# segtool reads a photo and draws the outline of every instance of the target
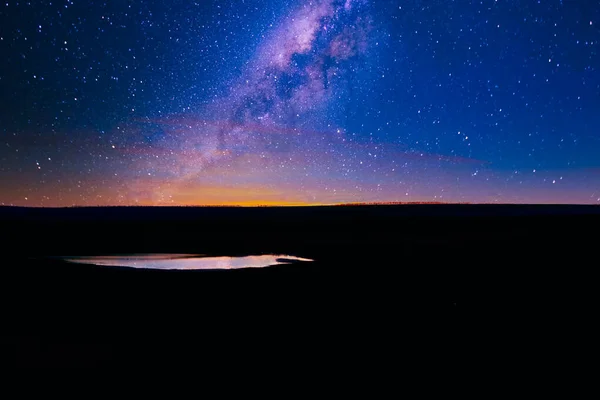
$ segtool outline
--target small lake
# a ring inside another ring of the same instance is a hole
[[[227,269],[256,268],[299,262],[307,262],[314,261],[309,259],[286,255],[258,255],[235,257],[219,256],[219,257],[188,254],[131,254],[129,255],[80,256],[65,256],[60,258],[68,262],[82,264],[89,264],[101,266],[112,266],[129,267],[145,269],[176,270],[204,270]]]

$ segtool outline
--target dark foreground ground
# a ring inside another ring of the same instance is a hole
[[[100,208],[51,209],[0,208],[0,243],[3,255],[0,273],[2,325],[0,356],[2,367],[38,367],[83,366],[124,367],[188,365],[214,369],[221,365],[250,365],[259,361],[282,366],[307,362],[315,368],[354,370],[389,364],[414,371],[431,366],[454,372],[467,354],[489,357],[511,354],[516,347],[523,358],[556,360],[562,331],[588,333],[593,323],[600,207],[566,206],[518,206],[422,205],[294,208]],[[151,252],[238,255],[275,253],[311,258],[316,262],[249,270],[227,271],[153,271],[74,265],[42,258],[51,255],[90,255]]]

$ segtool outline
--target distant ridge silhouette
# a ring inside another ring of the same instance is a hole
[[[103,209],[126,208],[148,209],[155,208],[219,208],[227,209],[232,208],[301,208],[324,207],[348,207],[371,206],[396,206],[407,205],[411,206],[418,205],[432,205],[455,206],[459,205],[478,206],[499,206],[532,207],[589,207],[600,208],[600,204],[580,204],[558,203],[543,203],[539,204],[521,203],[511,203],[489,202],[485,203],[455,202],[424,201],[404,202],[399,201],[397,202],[360,202],[338,203],[308,204],[299,205],[291,204],[240,205],[221,205],[209,204],[187,205],[79,205],[57,206],[30,206],[6,204],[0,204],[0,209],[79,209],[92,208]]]

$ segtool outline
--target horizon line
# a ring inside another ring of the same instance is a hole
[[[150,205],[138,205],[134,204],[120,205],[77,205],[55,206],[37,206],[6,204],[0,204],[0,207],[31,208],[60,209],[58,208],[115,208],[120,207],[125,208],[129,207],[148,208],[281,208],[332,207],[380,206],[403,205],[471,205],[475,206],[480,205],[489,205],[534,206],[600,206],[600,204],[578,203],[532,203],[488,202],[421,202],[416,201],[414,202],[355,202],[345,203],[291,204],[282,203],[280,204],[251,204],[247,205],[241,204],[228,204],[224,205],[214,204],[202,204],[192,205],[188,204],[180,205],[168,205],[164,204]]]

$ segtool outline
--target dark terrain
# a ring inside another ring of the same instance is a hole
[[[307,361],[327,369],[337,365],[350,369],[386,359],[418,369],[418,363],[432,363],[450,369],[467,347],[494,342],[492,347],[499,353],[527,342],[538,357],[551,339],[545,333],[566,326],[585,330],[594,293],[600,206],[397,205],[379,206],[272,208],[147,208],[137,207],[46,209],[0,207],[2,258],[2,338],[0,353],[3,366],[91,366],[122,367],[183,364],[269,360],[279,363]],[[249,270],[217,271],[158,271],[76,265],[43,258],[50,255],[96,255],[116,253],[196,253],[220,255],[288,254],[312,259],[316,262]]]

